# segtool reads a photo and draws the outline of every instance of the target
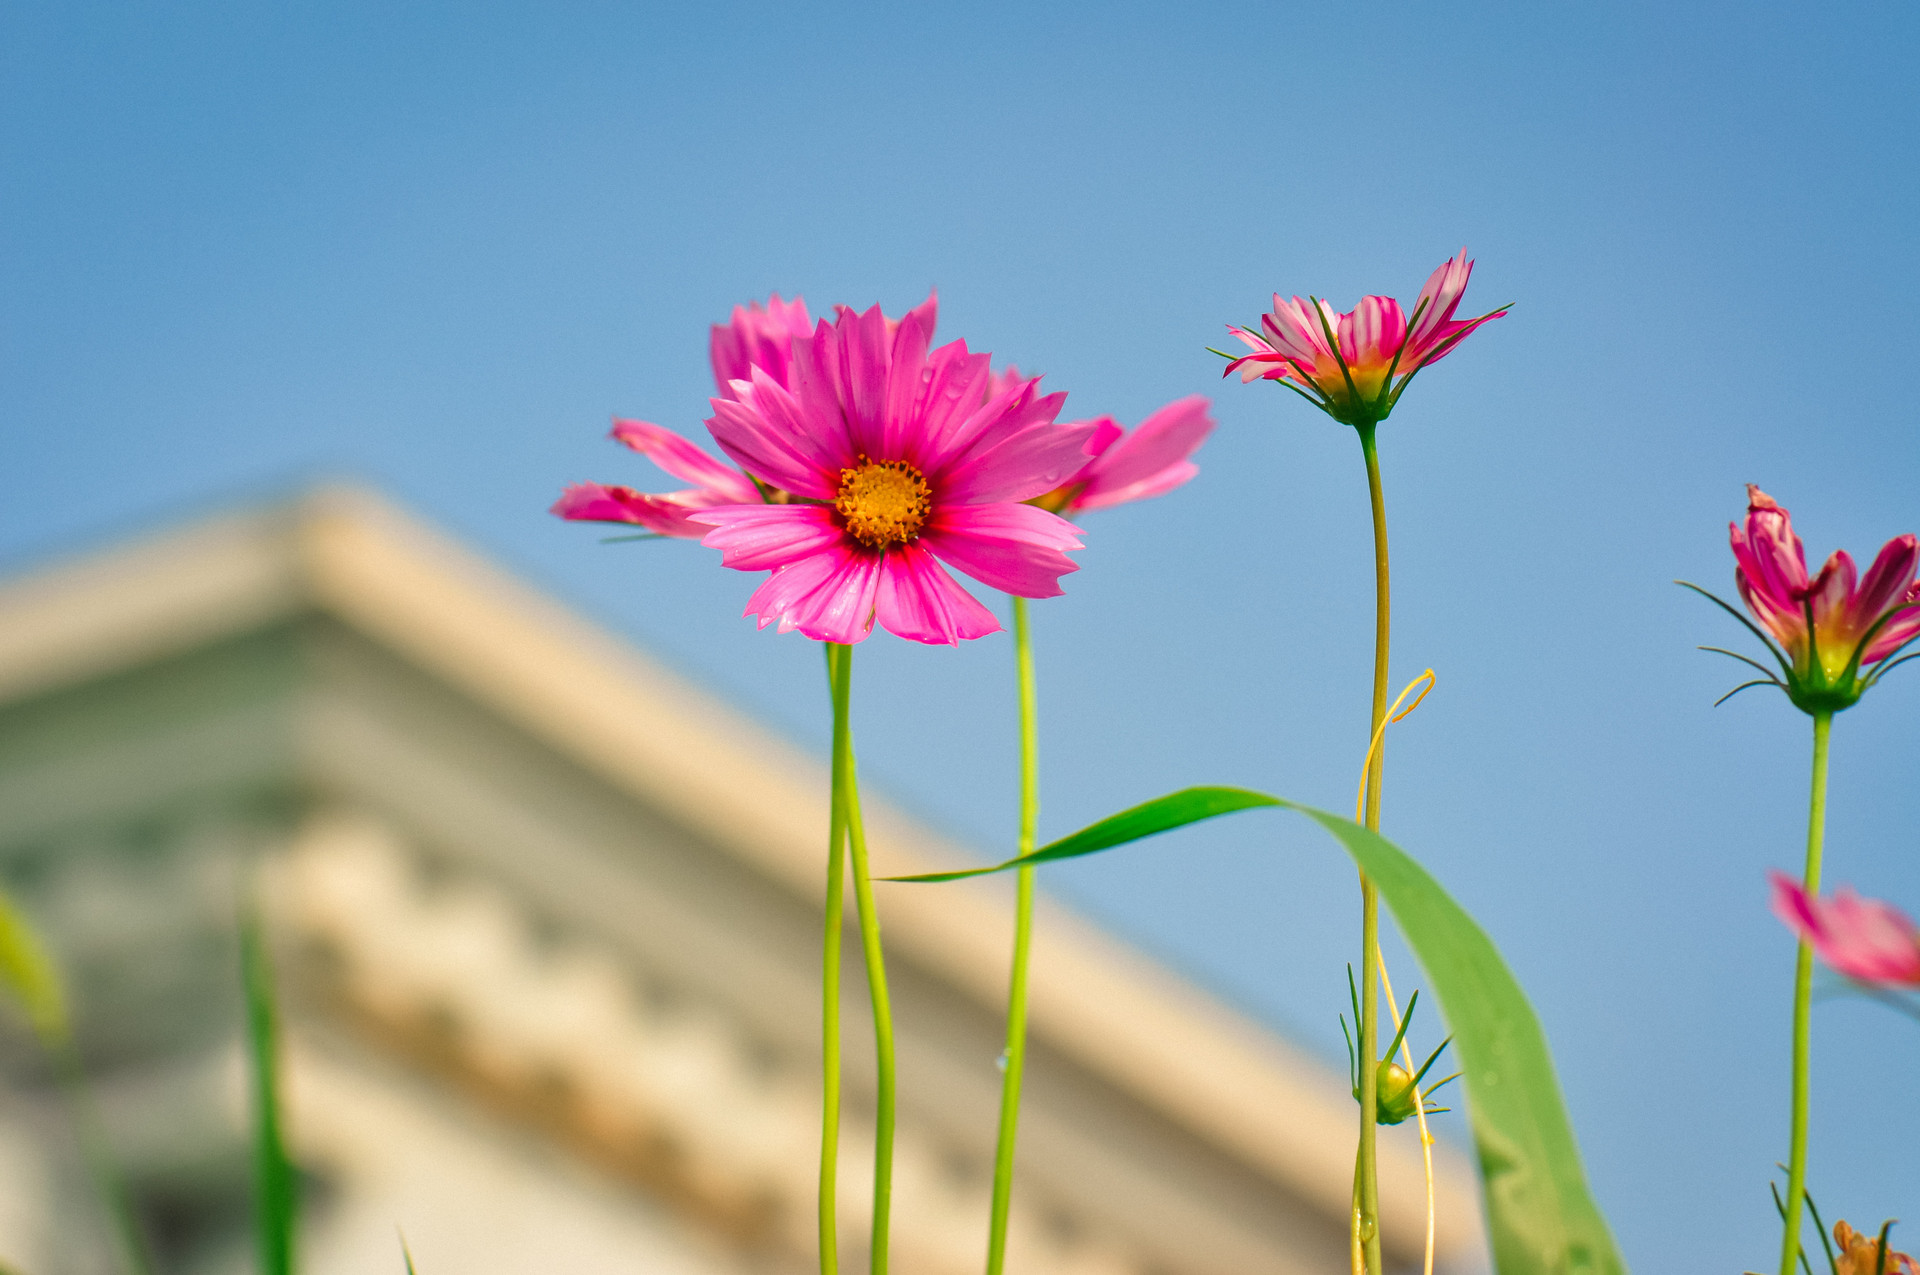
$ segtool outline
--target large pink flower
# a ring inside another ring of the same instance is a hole
[[[1273,297],[1274,309],[1262,317],[1259,333],[1229,324],[1230,332],[1255,352],[1229,362],[1226,373],[1239,372],[1243,382],[1269,378],[1293,388],[1335,419],[1359,427],[1386,419],[1406,386],[1421,369],[1441,359],[1478,326],[1507,313],[1507,306],[1469,320],[1453,318],[1474,267],[1464,250],[1434,271],[1424,286],[1409,318],[1392,297],[1365,296],[1353,312],[1339,315],[1323,300]]]
[[[1888,659],[1920,636],[1920,585],[1916,584],[1916,566],[1920,566],[1920,544],[1911,533],[1889,540],[1861,579],[1848,552],[1834,551],[1816,576],[1809,577],[1802,543],[1793,529],[1788,511],[1751,483],[1746,521],[1729,526],[1736,565],[1736,586],[1749,611],[1779,648],[1773,651],[1782,668],[1782,677],[1767,676],[1807,712],[1836,711],[1849,706],[1899,660]],[[1877,663],[1880,667],[1865,677],[1862,670]]]
[[[1035,380],[1014,378],[988,398],[989,359],[956,342],[929,352],[933,318],[930,304],[891,324],[877,306],[860,315],[846,309],[794,344],[791,386],[760,369],[731,384],[732,397],[715,398],[709,428],[722,449],[763,485],[793,494],[793,504],[742,504],[696,511],[689,520],[715,528],[703,542],[722,550],[726,566],[773,572],[748,601],[746,613],[825,642],[862,641],[875,623],[914,641],[955,644],[999,629],[994,616],[945,571],[943,562],[992,587],[1030,598],[1057,595],[1059,576],[1077,568],[1064,552],[1082,546],[1072,523],[1023,502],[1053,489],[1084,465],[1092,427],[1055,424],[1064,395],[1038,396]]]
[[[1772,911],[1811,947],[1829,967],[1847,977],[1867,984],[1920,986],[1920,933],[1905,915],[1887,903],[1863,898],[1845,886],[1827,900],[1807,892],[1799,883],[1778,870],[1769,872],[1772,889]]]
[[[1093,457],[1055,489],[1031,502],[1070,516],[1164,494],[1197,476],[1198,468],[1189,458],[1214,429],[1208,398],[1194,394],[1158,408],[1130,433],[1109,415],[1092,419],[1093,432],[1085,450]]]
[[[643,493],[626,486],[585,482],[568,485],[549,511],[568,520],[615,522],[639,525],[659,535],[698,539],[710,529],[688,523],[687,516],[697,509],[782,496],[776,492],[763,492],[748,478],[670,430],[650,422],[616,419],[610,436],[646,456],[669,474],[694,484],[692,488],[666,493]],[[757,366],[783,385],[791,379],[793,338],[807,336],[812,326],[803,298],[787,303],[775,292],[764,308],[757,302],[734,307],[729,323],[712,325],[709,352],[718,394],[730,397],[732,381],[748,378]]]

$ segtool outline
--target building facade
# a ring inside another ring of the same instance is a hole
[[[812,1268],[819,1124],[818,974],[827,788],[824,766],[366,493],[326,489],[285,505],[219,517],[0,585],[0,880],[52,944],[71,984],[98,1105],[166,1273],[221,1275],[253,1269],[234,917],[244,896],[263,900],[287,1016],[288,1121],[303,1180],[306,1275],[399,1272],[402,1231],[423,1275],[801,1272]],[[1034,953],[1032,1039],[1008,1269],[1023,1275],[1290,1275],[1344,1270],[1354,1107],[1340,1076],[1073,915],[1044,909]],[[963,1275],[978,1268],[984,1247],[1011,913],[1004,886],[991,882],[883,892],[901,1076],[893,1267],[904,1275]],[[26,1275],[107,1275],[115,1262],[46,1064],[16,1015],[0,1014],[0,1258]],[[857,942],[846,961],[847,1082],[840,1193],[843,1263],[863,1266],[873,1092]],[[870,801],[875,873],[896,875],[985,860]],[[1470,1174],[1443,1146],[1438,1217],[1442,1263],[1470,1267],[1480,1244]],[[1382,1138],[1388,1235],[1418,1241],[1426,1208],[1416,1141]]]

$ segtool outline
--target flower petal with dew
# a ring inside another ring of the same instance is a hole
[[[1920,986],[1920,933],[1904,914],[1887,903],[1863,898],[1844,886],[1827,900],[1810,893],[1785,873],[1773,871],[1768,875],[1772,886],[1772,911],[1797,935],[1810,944],[1823,961],[1836,972],[1859,982],[1876,985]]]
[[[1092,458],[1060,486],[1032,503],[1070,516],[1161,495],[1191,480],[1199,471],[1189,458],[1214,429],[1208,398],[1193,394],[1157,409],[1130,432],[1109,416],[1093,419],[1094,431],[1086,447]]]
[[[1288,384],[1338,421],[1359,427],[1385,420],[1412,378],[1425,367],[1441,360],[1480,325],[1507,314],[1508,306],[1465,321],[1454,317],[1474,267],[1464,250],[1434,271],[1423,287],[1410,317],[1392,297],[1364,296],[1354,310],[1341,315],[1323,300],[1282,299],[1276,292],[1273,310],[1262,317],[1258,332],[1229,324],[1229,330],[1254,353],[1230,360],[1225,374],[1239,373],[1243,382],[1266,378]]]
[[[774,573],[750,597],[746,614],[822,641],[858,643],[875,624],[914,641],[951,644],[998,630],[996,618],[951,577],[943,563],[987,584],[1031,598],[1059,594],[1058,577],[1077,568],[1065,553],[1082,546],[1076,529],[1063,518],[1020,503],[1047,492],[1084,466],[1093,426],[1061,426],[1054,421],[1065,395],[1039,395],[1034,379],[1010,377],[989,393],[989,358],[957,342],[930,351],[932,300],[895,322],[874,307],[863,314],[844,309],[795,342],[791,385],[758,368],[730,385],[731,397],[715,398],[709,428],[720,447],[758,482],[793,494],[793,504],[707,507],[689,518],[712,529],[703,542],[721,550],[726,566]]]
[[[1834,551],[1817,574],[1809,576],[1802,543],[1793,529],[1789,512],[1756,486],[1749,483],[1747,518],[1730,525],[1730,543],[1736,560],[1736,590],[1765,636],[1777,643],[1787,694],[1806,711],[1836,711],[1852,705],[1885,668],[1863,678],[1863,669],[1887,660],[1920,637],[1920,584],[1915,581],[1920,564],[1920,542],[1910,533],[1886,542],[1862,579],[1849,553]]]

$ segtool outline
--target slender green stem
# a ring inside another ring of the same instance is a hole
[[[1009,991],[1003,1083],[994,1174],[987,1267],[988,1275],[1002,1275],[1004,1263],[1026,1042],[1028,976],[1035,888],[1035,869],[1030,865],[1018,868],[1014,942]],[[1017,853],[1024,857],[1035,849],[1038,809],[1038,744],[1036,692],[1025,598],[1011,597],[1020,725],[1020,813]]]
[[[113,1225],[121,1261],[132,1275],[152,1275],[153,1267],[123,1174],[119,1168],[86,1080],[83,1062],[73,1039],[63,1036],[45,1041],[74,1127],[83,1161]]]
[[[843,656],[849,648],[830,643],[824,645],[833,713],[832,782],[827,884],[824,911],[822,973],[822,1056],[823,1101],[818,1203],[818,1244],[821,1275],[836,1275],[838,1268],[837,1225],[837,1187],[842,1073],[840,1008],[842,935],[844,927],[846,801],[842,781],[841,755],[851,756],[849,721],[850,681]]]
[[[1379,911],[1377,887],[1363,871],[1361,876],[1363,944],[1359,1044],[1361,1126],[1356,1160],[1359,1180],[1359,1215],[1357,1224],[1368,1275],[1381,1275],[1382,1249],[1378,1220],[1377,1139],[1377,1099],[1378,943]],[[1376,603],[1375,645],[1369,737],[1378,732],[1387,711],[1390,652],[1390,579],[1385,507],[1373,425],[1358,427],[1366,470],[1373,527]],[[1368,766],[1365,826],[1378,828],[1384,753],[1384,740]]]
[[[851,731],[838,732],[834,783],[842,796],[856,903],[873,1014],[876,1049],[876,1123],[870,1270],[873,1275],[886,1275],[888,1260],[896,1094],[895,1049],[890,1005],[857,786]],[[840,655],[840,698],[836,702],[837,713],[845,718],[844,704],[849,697],[853,650],[843,646]]]
[[[1781,1275],[1792,1275],[1800,1249],[1802,1208],[1805,1191],[1807,1139],[1810,1085],[1810,1023],[1813,953],[1804,938],[1797,946],[1793,1015],[1790,1151],[1781,1266]],[[1813,713],[1814,737],[1807,846],[1803,883],[1809,894],[1817,894],[1820,885],[1825,816],[1831,712]]]

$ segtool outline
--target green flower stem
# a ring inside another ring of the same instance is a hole
[[[1026,1039],[1028,977],[1035,888],[1035,867],[1027,865],[1018,868],[1014,943],[1009,992],[1004,1069],[992,1196],[987,1275],[1001,1275],[1004,1267]],[[1036,693],[1025,598],[1011,597],[1020,725],[1021,776],[1018,854],[1025,857],[1035,849],[1038,807],[1038,745]]]
[[[845,675],[847,647],[824,643],[833,713],[832,782],[827,885],[824,912],[822,974],[822,1059],[823,1101],[818,1204],[818,1244],[821,1275],[836,1275],[838,1268],[837,1225],[837,1172],[842,1076],[840,1009],[842,937],[844,918],[846,804],[840,757],[851,752],[849,721],[850,681]]]
[[[1810,1022],[1813,955],[1809,944],[1803,939],[1798,943],[1794,987],[1791,1100],[1791,1129],[1785,1223],[1782,1247],[1781,1274],[1792,1275],[1800,1249],[1802,1208],[1805,1192],[1807,1136],[1810,1086]],[[1814,738],[1807,845],[1803,884],[1809,894],[1817,894],[1820,885],[1825,816],[1831,712],[1813,713]]]
[[[834,784],[844,818],[851,863],[855,897],[873,1013],[876,1048],[876,1123],[870,1270],[873,1275],[884,1275],[887,1270],[895,1123],[896,1075],[892,1018],[859,799],[851,734],[847,726],[853,648],[840,647],[835,699],[836,714]]]
[[[1383,1260],[1378,1218],[1377,1143],[1377,1059],[1379,901],[1376,884],[1361,872],[1363,947],[1359,1033],[1360,1101],[1360,1133],[1356,1159],[1359,1188],[1357,1224],[1367,1275],[1381,1275]],[[1387,711],[1390,650],[1390,579],[1385,506],[1375,440],[1375,425],[1358,426],[1367,476],[1373,528],[1376,604],[1376,624],[1372,697],[1369,738],[1378,733]],[[1385,741],[1375,748],[1368,772],[1365,823],[1369,829],[1378,829]]]

